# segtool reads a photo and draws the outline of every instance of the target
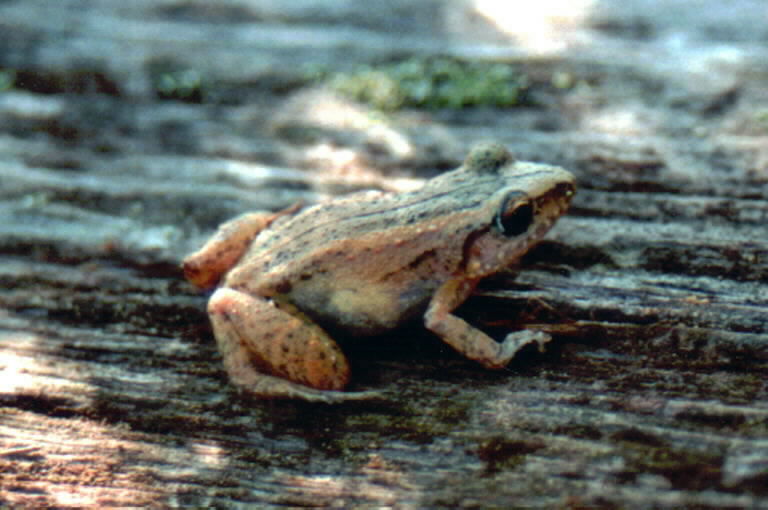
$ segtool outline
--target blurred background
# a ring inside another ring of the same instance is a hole
[[[346,507],[753,508],[768,507],[768,86],[768,4],[763,0],[536,0],[386,0],[368,3],[352,0],[0,0],[0,504],[15,508],[325,506]],[[500,273],[458,312],[498,336],[531,323],[556,333],[546,352],[526,351],[504,371],[490,373],[455,355],[420,328],[369,342],[348,342],[354,389],[382,389],[389,396],[379,404],[330,407],[290,402],[258,402],[236,394],[226,380],[205,313],[206,297],[184,282],[177,264],[225,220],[246,210],[272,210],[364,189],[406,191],[459,164],[472,143],[490,138],[505,143],[518,158],[561,165],[576,174],[580,186],[571,211],[521,264],[519,273]]]

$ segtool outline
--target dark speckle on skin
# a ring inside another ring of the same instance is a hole
[[[210,311],[218,343],[229,367],[244,367],[249,360],[231,358],[251,349],[265,348],[262,361],[252,352],[253,378],[270,371],[286,379],[284,387],[292,389],[284,395],[313,397],[314,393],[302,393],[301,384],[323,389],[342,389],[349,375],[346,362],[322,327],[354,334],[379,333],[426,310],[427,327],[469,357],[493,369],[501,365],[492,357],[493,340],[479,330],[457,328],[446,318],[477,279],[517,260],[521,252],[544,233],[562,211],[550,203],[562,199],[567,206],[573,185],[567,173],[552,166],[517,161],[499,144],[485,144],[471,151],[461,167],[427,181],[421,189],[402,193],[367,193],[343,198],[296,213],[297,208],[286,209],[250,242],[250,248],[236,261],[232,260],[237,253],[224,237],[225,250],[211,246],[202,272],[229,271],[220,288],[245,294],[251,301],[222,300]],[[515,245],[494,231],[491,226],[506,195],[531,192],[531,200],[540,200],[546,205],[537,218],[535,235],[529,233]],[[255,304],[253,312],[237,305],[244,303]],[[214,249],[221,262],[209,255]],[[244,379],[231,373],[233,380]]]
[[[292,286],[290,282],[286,280],[282,280],[276,287],[277,292],[282,293],[280,294],[285,294],[289,293],[292,289]]]

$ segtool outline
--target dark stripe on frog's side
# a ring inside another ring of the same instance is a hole
[[[263,232],[251,246],[254,264],[244,273],[234,278],[241,281],[259,281],[260,275],[280,278],[273,270],[286,265],[288,279],[296,271],[311,274],[322,269],[326,263],[345,265],[350,256],[359,261],[367,259],[365,246],[355,245],[355,239],[367,236],[376,244],[376,235],[383,234],[379,246],[383,246],[387,241],[404,242],[397,250],[403,256],[417,245],[424,249],[443,246],[446,238],[459,240],[462,236],[491,223],[495,211],[489,210],[487,214],[470,216],[474,220],[468,223],[463,211],[471,211],[485,206],[488,199],[502,190],[524,192],[532,177],[553,174],[547,168],[509,177],[499,184],[496,179],[472,179],[468,182],[459,174],[440,182],[428,181],[423,188],[410,193],[388,194],[361,200],[353,196],[322,205],[314,215],[311,207]],[[403,239],[385,235],[397,227],[414,230],[401,232]],[[438,230],[431,229],[437,221],[441,224]],[[383,263],[389,266],[385,259],[378,259]],[[515,186],[517,180],[521,180],[520,186]]]
[[[377,280],[386,281],[394,275],[399,274],[406,270],[417,273],[420,265],[427,263],[431,263],[433,259],[437,256],[437,249],[430,249],[418,255],[412,260],[405,263],[401,266],[381,275]]]
[[[396,211],[399,209],[419,205],[425,202],[433,201],[446,196],[454,195],[481,187],[477,184],[469,184],[465,186],[460,186],[449,191],[438,193],[421,200],[405,204],[404,206],[395,207],[379,211],[373,211],[369,213],[358,214],[347,218],[360,217],[360,218],[380,214],[385,214]],[[459,210],[470,209],[476,207],[477,203],[482,203],[491,195],[499,190],[497,187],[494,187],[488,195],[484,196],[482,200],[453,210]],[[541,174],[552,173],[547,171],[540,170],[513,177],[516,179]],[[412,194],[419,194],[423,190],[415,190]],[[394,197],[405,196],[409,194],[403,194],[399,195],[394,195]],[[499,179],[495,178],[488,182],[495,182]],[[391,200],[388,196],[382,200]],[[480,180],[478,177],[474,179]]]
[[[346,216],[333,223],[327,223],[298,232],[288,230],[281,232],[281,236],[262,246],[274,251],[275,255],[267,267],[275,267],[293,260],[301,260],[301,254],[317,249],[324,245],[329,248],[334,244],[379,232],[383,234],[395,227],[407,227],[411,224],[417,224],[422,221],[428,224],[431,217],[444,218],[453,215],[460,215],[463,210],[471,210],[481,205],[484,200],[470,202],[462,200],[443,203],[444,207],[430,209],[423,213],[424,207],[422,203],[413,204],[413,221],[409,221],[408,207],[391,208],[385,213]],[[438,236],[435,232],[418,234],[414,233],[403,240],[409,244],[422,236]],[[332,257],[341,258],[346,254],[342,249],[335,253],[328,252]],[[364,250],[361,246],[356,255],[362,255]],[[311,222],[311,218],[304,218],[301,220]],[[422,215],[427,219],[419,219]],[[469,226],[470,231],[475,226]]]
[[[282,242],[296,242],[302,237],[309,236],[314,232],[330,225],[338,225],[340,230],[349,230],[342,225],[350,221],[358,221],[367,218],[374,217],[376,221],[366,225],[366,231],[384,230],[389,227],[393,226],[391,222],[394,216],[403,217],[408,215],[402,212],[412,207],[420,210],[411,217],[406,217],[402,224],[407,225],[429,216],[439,216],[476,208],[495,192],[499,189],[495,187],[489,189],[489,193],[481,196],[472,201],[466,201],[466,194],[473,194],[484,184],[494,182],[498,179],[488,179],[480,183],[476,180],[472,183],[408,202],[407,197],[421,195],[427,190],[417,190],[411,193],[386,195],[380,199],[385,208],[354,214],[354,210],[359,208],[359,204],[347,204],[335,205],[332,201],[324,206],[330,211],[337,209],[337,213],[348,207],[353,211],[351,214],[340,216],[332,220],[321,223],[312,222],[311,218],[305,218],[305,211],[301,212],[270,238],[265,239],[266,243],[260,246],[274,248]],[[513,177],[515,179],[537,175],[551,173],[545,170],[539,170]],[[300,224],[306,229],[295,232],[294,227],[298,224],[297,219],[309,222]],[[424,206],[430,202],[439,202],[444,207],[438,208]],[[376,222],[382,223],[382,228],[375,228]],[[456,197],[449,201],[441,200],[447,197]],[[353,237],[348,235],[338,237],[342,238]],[[407,201],[400,203],[396,203],[403,199]],[[328,212],[322,212],[321,215],[327,215]],[[395,206],[389,205],[395,201]],[[329,231],[335,232],[336,228]]]

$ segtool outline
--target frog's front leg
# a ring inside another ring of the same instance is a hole
[[[182,266],[186,279],[198,287],[204,289],[213,287],[229,269],[233,267],[246,251],[255,237],[279,217],[296,212],[303,205],[299,202],[290,207],[276,213],[262,212],[245,213],[221,225],[213,237],[206,242],[204,246],[184,259]]]
[[[431,300],[425,315],[425,326],[439,336],[443,341],[468,358],[478,362],[488,368],[495,369],[504,368],[523,346],[536,341],[541,347],[552,338],[545,333],[526,330],[510,333],[502,343],[498,343],[489,336],[451,313],[457,307],[466,300],[477,284],[477,280],[461,278],[456,278],[445,283],[437,291]]]
[[[378,392],[345,392],[339,391],[348,383],[350,372],[346,358],[337,345],[320,327],[306,319],[283,310],[271,301],[227,288],[220,288],[211,297],[208,308],[219,350],[222,355],[225,368],[234,384],[257,396],[298,398],[329,403],[377,396]]]

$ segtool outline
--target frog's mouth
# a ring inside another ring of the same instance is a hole
[[[489,225],[470,234],[465,240],[463,247],[462,267],[468,277],[481,278],[515,262],[546,234],[561,215],[565,213],[575,192],[575,187],[572,181],[565,178],[537,197],[528,197],[521,200],[519,195],[508,195],[497,212]]]
[[[571,182],[565,181],[559,183],[547,192],[535,200],[536,217],[544,221],[541,222],[548,224],[548,228],[561,216],[566,213],[570,205],[572,198],[576,193],[575,185]]]
[[[542,195],[533,200],[535,213],[533,224],[525,236],[528,245],[532,244],[544,237],[554,224],[569,208],[572,198],[575,193],[575,187],[572,182],[564,181],[556,185]]]

